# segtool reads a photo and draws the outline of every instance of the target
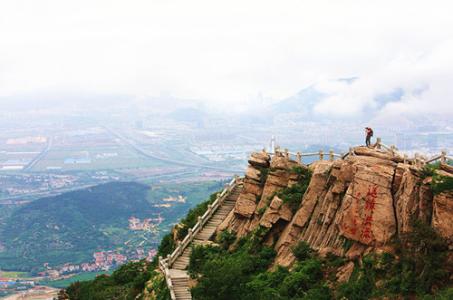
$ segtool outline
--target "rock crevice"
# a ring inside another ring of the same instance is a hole
[[[453,229],[450,222],[453,217],[453,196],[450,191],[433,196],[429,178],[423,178],[420,168],[404,163],[402,159],[388,152],[364,147],[356,147],[351,155],[344,159],[333,161],[319,161],[307,166],[299,164],[280,153],[272,157],[263,152],[252,154],[244,181],[244,188],[233,211],[219,229],[235,231],[239,238],[260,227],[268,228],[266,243],[273,246],[277,253],[275,263],[286,266],[291,265],[295,259],[291,250],[299,241],[305,241],[322,255],[330,252],[341,256],[354,257],[359,256],[366,252],[388,248],[393,238],[411,230],[411,222],[416,219],[431,225],[443,236],[450,240],[453,250]],[[295,184],[297,179],[293,172],[295,166],[311,169],[312,177],[296,211],[292,211],[284,201],[278,196],[278,192]],[[439,171],[453,177],[453,171],[448,173],[449,168],[445,168]]]

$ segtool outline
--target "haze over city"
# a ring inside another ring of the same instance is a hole
[[[129,1],[107,0],[1,0],[0,5],[0,296],[18,297],[20,291],[55,294],[73,281],[92,279],[101,274],[108,274],[131,261],[157,261],[159,246],[176,227],[186,230],[211,200],[237,175],[255,176],[255,192],[263,188],[268,174],[275,171],[268,155],[278,149],[303,154],[296,163],[305,168],[320,158],[328,165],[335,159],[344,161],[356,146],[360,155],[389,159],[382,170],[395,163],[407,163],[406,158],[445,160],[453,153],[453,33],[452,4],[448,1],[283,1],[133,0]],[[293,189],[303,195],[308,183]],[[254,203],[260,199],[254,196],[247,200]],[[248,163],[255,158],[256,169]]]
[[[453,95],[450,83],[452,76],[453,24],[446,1],[387,1],[376,3],[356,1],[344,1],[333,3],[326,1],[286,1],[282,4],[271,1],[224,2],[198,1],[66,1],[2,1],[0,8],[1,25],[0,58],[0,91],[2,111],[8,108],[9,99],[18,97],[31,103],[37,94],[58,93],[61,102],[69,105],[74,97],[67,97],[81,92],[91,94],[128,95],[128,100],[165,94],[185,99],[193,99],[214,110],[247,111],[263,100],[274,102],[292,96],[302,89],[312,85],[326,96],[314,106],[314,111],[321,117],[348,117],[360,115],[368,108],[386,115],[415,115],[429,113],[453,114],[453,103],[447,100]],[[399,91],[399,98],[383,105],[377,104],[376,97]],[[357,78],[353,83],[336,82],[341,78]],[[45,102],[45,97],[38,100]]]

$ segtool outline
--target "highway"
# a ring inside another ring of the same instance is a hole
[[[152,154],[143,149],[132,140],[125,137],[121,134],[108,127],[100,125],[105,129],[128,145],[141,155],[156,160],[177,165],[188,167],[193,167],[197,168],[214,170],[226,172],[238,173],[242,173],[244,170],[234,169],[230,169],[222,167],[213,166],[200,164],[197,164],[164,158],[159,157]]]
[[[44,148],[42,152],[41,152],[34,158],[24,167],[23,171],[29,171],[41,160],[45,157],[50,150],[52,146],[53,141],[53,137],[49,137],[47,143],[46,147]]]

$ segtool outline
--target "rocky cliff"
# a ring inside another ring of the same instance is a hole
[[[447,165],[442,165],[430,175],[423,167],[405,164],[400,156],[382,150],[356,146],[352,154],[343,159],[332,161],[318,161],[308,166],[302,165],[280,153],[272,157],[266,153],[253,153],[250,158],[244,181],[244,188],[234,209],[217,230],[228,230],[236,233],[239,238],[259,228],[266,228],[265,243],[274,248],[277,253],[274,264],[291,266],[295,259],[291,249],[300,241],[305,241],[322,255],[329,253],[345,257],[351,260],[371,252],[392,252],[393,240],[410,231],[415,220],[419,220],[430,225],[448,241],[450,253],[453,249],[453,192],[449,189],[433,192],[432,184],[433,176],[437,176],[453,178],[453,169]],[[302,183],[300,176],[301,170],[311,174],[307,189],[296,202],[285,199],[285,191],[290,191],[291,187]]]

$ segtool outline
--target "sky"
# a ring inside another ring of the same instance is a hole
[[[453,5],[452,1],[278,1],[256,0],[247,1],[153,0],[104,1],[96,0],[0,0],[0,98],[55,90],[68,92],[76,90],[98,93],[121,94],[143,97],[167,94],[189,99],[199,99],[208,105],[222,107],[255,106],[259,94],[268,99],[284,99],[311,85],[326,95],[315,108],[315,112],[329,116],[353,116],[371,108],[387,115],[432,113],[453,114],[453,19],[451,15]],[[380,105],[375,101],[377,96],[391,92],[401,88],[403,96],[397,101]],[[356,77],[353,83],[340,82],[334,79]]]

